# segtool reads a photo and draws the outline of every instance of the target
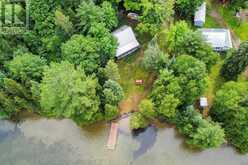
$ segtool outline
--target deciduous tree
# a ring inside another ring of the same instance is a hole
[[[87,73],[93,73],[98,68],[100,64],[100,60],[99,59],[100,55],[98,53],[98,48],[95,42],[95,39],[91,37],[86,37],[82,35],[73,35],[70,40],[63,44],[62,45],[61,50],[62,48],[62,58],[63,60],[67,60],[72,63],[76,65],[80,65],[85,71]]]
[[[186,18],[191,19],[194,15],[194,14],[197,9],[204,1],[205,0],[176,0],[176,7],[175,5],[177,16],[178,14],[178,17],[182,18]]]
[[[157,72],[157,73],[162,69],[164,69],[169,66],[168,65],[170,61],[169,58],[169,56],[161,51],[158,45],[156,40],[152,40],[148,45],[148,48],[145,50],[144,55],[143,64],[145,68],[145,69]]]
[[[157,112],[158,116],[164,119],[171,120],[171,121],[175,119],[176,114],[177,110],[177,108],[180,103],[179,99],[176,98],[172,95],[174,94],[169,94],[171,95],[166,95],[161,102],[161,105],[157,108]]]
[[[108,60],[112,59],[115,57],[117,48],[118,46],[117,39],[114,37],[113,36],[107,28],[106,29],[103,23],[94,23],[89,30],[88,35],[89,36],[93,38],[94,38],[96,46],[98,47],[98,54],[100,54],[100,62],[101,66],[105,66],[107,64]]]
[[[214,105],[211,110],[211,114],[212,118],[216,121],[221,122],[225,130],[227,138],[231,144],[232,144],[237,148],[238,148],[240,152],[244,153],[248,153],[248,128],[247,130],[248,124],[248,103],[247,105],[248,97],[248,84],[244,82],[227,82],[217,93],[214,101]]]
[[[130,119],[130,128],[133,130],[145,128],[149,125],[149,122],[144,117],[141,113],[137,112],[136,112],[134,113],[133,113]]]
[[[240,73],[243,72],[248,65],[248,41],[247,41],[243,43],[242,43],[237,51],[232,52],[230,56],[226,59],[222,68],[221,71],[222,76],[228,80],[235,80]]]
[[[207,86],[207,73],[205,64],[202,62],[193,57],[186,55],[182,55],[178,57],[177,57],[175,62],[172,66],[174,72],[173,72],[176,77],[178,77],[180,86],[181,87],[183,92],[181,94],[181,100],[183,104],[189,104],[187,105],[193,104],[196,99],[203,94]]]
[[[212,48],[209,44],[205,42],[201,33],[197,31],[195,32],[191,31],[186,34],[183,39],[178,41],[176,50],[178,53],[179,54],[185,54],[190,55],[205,63],[207,67],[207,68],[210,72],[211,67],[217,62],[219,57],[217,53],[214,52]]]
[[[150,0],[144,1],[142,0],[140,4],[142,11],[142,13],[139,19],[140,23],[138,24],[137,29],[142,33],[148,33],[152,35],[156,34],[161,28],[162,24],[169,23],[172,21],[174,13],[174,0]]]
[[[113,118],[117,117],[119,111],[117,106],[112,105],[108,104],[106,104],[105,107],[104,112],[104,116],[105,120],[109,121],[110,120],[115,119]]]
[[[216,148],[223,144],[225,140],[224,139],[225,136],[224,131],[218,124],[207,120],[202,118],[202,116],[192,107],[190,107],[185,110],[177,113],[176,121],[176,125],[180,133],[184,134],[187,138],[186,142],[188,145],[189,143],[191,147],[202,149],[212,148]]]
[[[77,10],[77,17],[79,20],[79,22],[77,26],[77,30],[82,33],[85,34],[86,34],[93,24],[98,23],[103,23],[107,29],[111,30],[112,29],[117,26],[118,22],[116,13],[114,9],[112,7],[111,3],[106,1],[100,6],[95,5],[92,1],[83,1],[79,6]]]
[[[188,33],[192,32],[188,25],[185,21],[180,21],[175,24],[176,25],[171,26],[167,33],[166,37],[166,41],[169,52],[173,55],[179,55],[179,52],[178,47],[180,47],[180,44],[185,41],[185,37],[189,34]]]
[[[144,101],[143,99],[139,105],[139,112],[147,119],[152,119],[154,118],[156,114],[155,112],[153,102],[152,104],[151,100],[145,99]]]
[[[72,32],[73,28],[73,25],[71,21],[70,20],[69,16],[67,16],[60,10],[56,10],[55,13],[55,24],[64,31],[68,34]]]
[[[99,97],[98,97],[96,92],[98,84],[96,79],[85,75],[83,70],[75,69],[73,65],[68,62],[63,62],[59,63],[52,63],[50,67],[46,68],[44,72],[44,77],[41,83],[41,98],[40,102],[42,109],[42,113],[48,116],[61,118],[62,117],[75,119],[74,120],[79,123],[84,123],[88,124],[97,120],[96,116],[100,113],[99,107],[100,103]]]
[[[43,71],[45,66],[46,66],[46,60],[36,55],[35,55],[28,53],[24,53],[26,54],[16,56],[8,65],[8,69],[10,70],[11,74],[15,79],[20,80],[24,83],[26,83],[30,81],[31,80],[37,81],[39,82],[41,80]]]

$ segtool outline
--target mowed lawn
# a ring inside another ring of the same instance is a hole
[[[207,13],[206,17],[206,21],[204,25],[205,28],[221,28],[221,27],[215,19],[210,16],[211,15]]]
[[[146,35],[140,35],[136,30],[134,26],[133,29],[136,35],[137,39],[140,44],[140,48],[133,53],[117,61],[118,66],[121,79],[119,82],[120,84],[123,88],[125,93],[126,98],[132,95],[144,93],[146,88],[151,85],[151,79],[150,81],[152,75],[151,72],[145,70],[143,66],[142,65],[142,61],[144,56],[144,52],[146,49],[148,43],[151,39],[151,37]],[[145,84],[141,85],[136,85],[135,81],[137,80],[143,80]]]
[[[121,114],[139,110],[138,106],[139,106],[140,102],[148,96],[151,90],[155,77],[153,74],[147,71],[142,67],[143,51],[141,48],[139,51],[130,55],[129,56],[118,61],[117,62],[119,69],[119,71],[121,78],[119,82],[120,84],[123,88],[125,93],[125,97],[124,99],[119,105],[120,112]],[[136,84],[135,80],[143,80],[144,83],[140,85]]]
[[[143,50],[141,49],[136,52],[122,59],[117,61],[121,78],[120,83],[124,90],[126,98],[132,94],[137,93],[144,92],[145,86],[146,85],[136,85],[135,81],[138,80],[143,80],[145,84],[148,80],[150,75],[147,71],[146,72],[142,66],[143,52]]]
[[[208,99],[210,107],[212,106],[214,98],[216,93],[221,87],[224,83],[225,81],[223,77],[221,77],[220,72],[220,70],[222,66],[224,61],[223,60],[219,60],[221,61],[217,61],[219,62],[213,66],[210,73],[209,72],[208,81],[208,87],[204,94]]]

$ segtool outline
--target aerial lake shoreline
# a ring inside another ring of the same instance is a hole
[[[127,165],[134,165],[149,164],[160,165],[162,161],[166,165],[198,165],[199,161],[203,165],[247,165],[248,161],[247,155],[240,154],[232,147],[225,145],[218,149],[201,151],[194,151],[184,147],[184,140],[173,127],[157,127],[151,126],[134,136],[128,127],[129,117],[119,121],[119,133],[117,145],[114,151],[107,150],[106,146],[110,125],[109,123],[101,123],[83,128],[78,127],[73,121],[65,119],[61,120],[48,119],[36,117],[32,118],[27,117],[18,123],[5,120],[1,120],[0,129],[0,160],[5,165],[11,165],[15,164],[22,165],[69,165],[110,165],[114,164]]]

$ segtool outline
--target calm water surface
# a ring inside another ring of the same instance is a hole
[[[62,120],[40,119],[33,120],[29,119],[17,124],[6,121],[0,120],[0,164],[3,165],[248,165],[248,155],[240,155],[231,147],[225,146],[215,150],[209,150],[201,152],[193,152],[183,146],[183,140],[173,128],[160,128],[150,127],[136,136],[132,135],[128,128],[128,119],[120,120],[120,132],[117,145],[116,150],[112,151],[107,150],[106,146],[109,130],[109,124],[100,124],[87,128],[79,128],[71,120]]]

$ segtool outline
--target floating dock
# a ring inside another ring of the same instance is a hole
[[[107,146],[108,149],[110,150],[114,150],[117,142],[118,132],[118,123],[113,123],[115,122],[111,123],[111,127],[108,141]]]

